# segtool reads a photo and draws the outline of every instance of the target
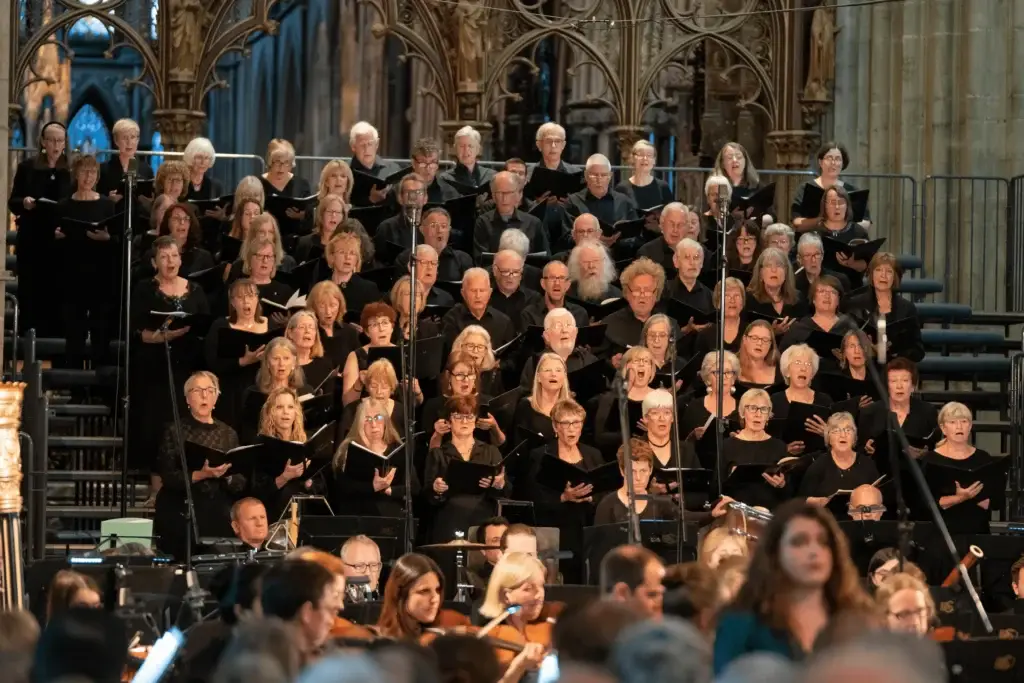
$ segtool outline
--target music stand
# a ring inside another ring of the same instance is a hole
[[[380,551],[382,564],[389,565],[402,555],[406,546],[405,529],[405,520],[401,518],[380,517],[312,515],[307,515],[302,518],[299,530],[300,545],[308,545],[333,554],[338,553],[345,541],[354,536],[365,535],[376,543]]]
[[[599,567],[605,555],[617,547],[628,544],[629,538],[629,522],[583,527],[583,554],[588,585],[597,585],[599,581]],[[639,542],[646,548],[654,552],[667,564],[676,563],[679,538],[679,523],[675,520],[639,520]],[[687,543],[683,545],[683,562],[696,560],[698,529],[698,524],[685,522]]]

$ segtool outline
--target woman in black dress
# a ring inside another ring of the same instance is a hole
[[[166,210],[159,225],[158,236],[169,235],[178,243],[182,256],[181,274],[185,277],[214,267],[215,263],[211,253],[200,246],[202,242],[201,228],[194,207],[186,203],[176,203]]]
[[[879,473],[875,464],[869,456],[858,454],[855,449],[857,442],[857,432],[854,420],[850,413],[840,412],[829,417],[824,432],[827,451],[816,458],[803,475],[799,490],[799,497],[806,497],[809,504],[825,506],[839,490],[851,491],[862,485],[874,485],[879,478]]]
[[[714,164],[712,174],[726,177],[731,185],[733,203],[740,199],[748,198],[759,189],[760,181],[759,175],[745,147],[737,142],[727,142],[720,150]],[[775,222],[773,206],[762,214],[756,215],[751,212],[745,214],[741,208],[733,208],[731,214],[734,219],[752,219],[761,224],[766,226]]]
[[[769,466],[777,464],[788,455],[785,443],[767,434],[765,428],[771,416],[771,398],[763,389],[750,389],[740,397],[738,409],[742,429],[725,439],[723,450],[723,495],[751,506],[771,508],[786,498],[787,476],[783,473],[762,473],[756,482],[730,481],[736,467],[746,465],[756,465]]]
[[[833,185],[826,190],[821,201],[821,214],[819,232],[822,238],[828,238],[846,244],[854,244],[866,241],[870,238],[867,230],[859,224],[853,222],[853,205],[847,192],[841,185]],[[859,288],[863,281],[863,275],[869,263],[838,252],[832,253],[826,250],[825,267],[839,272],[848,277],[854,288]]]
[[[269,141],[266,161],[268,170],[260,177],[266,197],[304,198],[313,194],[308,179],[297,176],[293,173],[295,165],[295,149],[289,141],[276,138]],[[305,217],[305,211],[288,208],[283,215],[274,216],[287,234],[297,235]]]
[[[823,274],[812,282],[808,293],[812,308],[811,314],[796,321],[782,339],[779,346],[784,350],[793,345],[806,342],[814,332],[842,335],[856,325],[847,315],[837,313],[843,291],[838,279],[831,275]],[[823,371],[834,372],[838,369],[839,359],[834,356],[820,358],[820,364]]]
[[[624,445],[619,447],[616,455],[623,478],[623,485],[616,491],[605,496],[597,505],[594,520],[594,525],[617,524],[628,521],[630,516],[629,507],[630,497],[626,475],[625,449]],[[646,495],[655,464],[655,455],[649,444],[644,440],[634,437],[629,442],[632,473],[633,492],[637,497]],[[643,520],[670,519],[676,516],[674,506],[660,501],[634,500],[634,509],[638,518]]]
[[[276,279],[277,265],[281,260],[280,243],[265,239],[257,238],[244,244],[241,256],[245,266],[242,270],[244,276],[248,276],[257,287],[262,301],[269,301],[276,305],[271,314],[272,322],[277,326],[285,325],[287,312],[285,308],[294,291],[292,287]],[[256,221],[251,231],[255,231]]]
[[[386,455],[402,443],[400,435],[395,428],[385,407],[380,402],[367,397],[358,403],[353,422],[346,438],[339,446],[333,461],[332,505],[337,514],[400,518],[404,517],[404,500],[406,495],[404,477],[396,478],[397,470],[393,463],[386,474],[382,466],[374,475],[372,481],[359,481],[346,476],[345,469],[350,445],[354,443],[381,456]],[[410,474],[412,486],[411,496],[419,495],[419,479],[414,467]],[[393,456],[400,459],[404,466],[405,459],[404,452]]]
[[[316,394],[330,394],[334,392],[334,383],[327,380],[338,372],[338,366],[332,365],[331,360],[325,356],[323,346],[320,339],[317,318],[312,312],[303,310],[295,313],[291,316],[286,327],[284,336],[295,345],[298,356],[298,364],[302,368],[307,384],[314,388]]]
[[[653,169],[656,163],[657,156],[655,147],[645,140],[639,140],[633,145],[631,153],[633,174],[616,186],[615,190],[632,197],[638,209],[648,209],[669,204],[674,201],[672,190],[666,182],[653,176]],[[657,228],[659,211],[651,214],[647,221],[647,226],[653,233]]]
[[[885,406],[881,401],[876,401],[861,409],[858,421],[858,431],[868,453],[874,454],[890,429],[889,412],[893,413],[909,438],[933,444],[939,439],[939,427],[937,411],[934,405],[914,396],[918,383],[917,365],[904,358],[895,358],[886,365],[887,387],[889,398],[889,406]],[[911,450],[915,457],[923,455],[925,450],[912,445]]]
[[[224,194],[223,186],[219,181],[208,174],[217,159],[215,149],[210,139],[203,137],[192,138],[183,151],[183,161],[188,169],[188,176],[187,199],[207,200],[220,198]],[[210,211],[206,216],[220,219],[220,213]]]
[[[796,344],[783,352],[779,365],[781,373],[787,384],[786,390],[772,394],[772,414],[775,419],[786,420],[789,415],[791,404],[798,403],[813,405],[828,408],[832,405],[832,399],[823,392],[814,390],[811,386],[818,371],[820,362],[816,352],[806,344]],[[805,421],[806,431],[824,437],[826,424],[817,414]],[[787,443],[787,452],[792,455],[799,455],[807,450],[807,444],[801,440]]]
[[[121,243],[116,237],[120,226],[111,226],[104,222],[115,214],[115,203],[108,197],[102,197],[95,189],[99,174],[99,164],[92,155],[77,157],[72,164],[72,174],[77,190],[58,207],[58,213],[67,230],[57,229],[56,235],[64,251],[65,273],[70,279],[62,298],[62,316],[65,326],[67,363],[70,368],[81,368],[84,361],[87,335],[91,337],[91,359],[94,367],[104,364],[117,321],[117,301],[120,283],[115,280]],[[82,226],[83,222],[96,224],[92,226]]]
[[[244,218],[243,223],[244,233],[241,238],[242,242],[239,248],[239,257],[231,264],[226,281],[229,283],[241,277],[251,277],[251,265],[246,258],[245,254],[251,254],[255,243],[259,241],[270,241],[274,246],[275,260],[276,266],[273,271],[289,272],[295,267],[296,261],[291,255],[285,253],[280,232],[275,218],[270,213],[261,213],[249,220],[248,229],[244,228]]]
[[[792,224],[795,230],[800,233],[817,229],[819,225],[820,211],[815,215],[804,215],[804,196],[810,186],[816,186],[818,190],[826,190],[837,185],[843,188],[848,194],[857,190],[854,186],[840,179],[840,173],[848,167],[850,162],[849,154],[844,146],[834,141],[827,141],[821,145],[817,154],[817,158],[820,169],[820,175],[814,179],[803,183],[797,188],[791,207]],[[859,225],[865,229],[871,228],[870,217],[866,211],[864,219]]]
[[[734,277],[727,277],[725,281],[725,296],[724,335],[725,349],[735,354],[740,350],[744,322],[742,316],[746,298],[746,290],[741,280]],[[718,311],[720,309],[721,283],[717,283],[714,289],[712,301],[716,314],[716,322],[706,326],[698,333],[695,348],[696,354],[702,355],[717,349],[719,336]]]
[[[138,467],[151,468],[154,464],[151,460],[156,453],[161,432],[153,427],[172,420],[170,397],[172,391],[180,395],[185,380],[195,368],[202,350],[198,335],[190,334],[190,326],[173,329],[161,329],[165,320],[164,316],[154,316],[151,312],[173,312],[208,315],[209,309],[205,295],[199,286],[179,276],[180,254],[177,242],[169,235],[157,239],[153,246],[155,277],[140,282],[133,288],[130,314],[133,339],[131,346],[130,383],[131,409],[129,425],[129,453],[145,459],[134,464]],[[164,342],[170,344],[173,384],[169,383]],[[158,493],[161,484],[159,475],[155,470],[151,476],[152,494]]]
[[[248,443],[252,441],[258,431],[260,411],[265,404],[267,397],[276,389],[291,389],[299,396],[311,394],[313,390],[306,382],[302,369],[298,364],[298,354],[293,343],[284,337],[276,337],[267,343],[261,358],[254,384],[244,391],[238,430],[243,441]]]
[[[297,261],[301,263],[321,257],[326,252],[326,248],[337,228],[347,218],[348,208],[342,197],[334,194],[329,194],[320,198],[316,210],[316,217],[313,223],[313,229],[311,233],[300,237],[295,247],[294,254]]]
[[[171,423],[162,428],[156,465],[164,484],[157,496],[154,518],[154,533],[159,539],[160,550],[180,560],[184,558],[186,549],[184,515],[186,502],[185,479],[178,447],[175,424]],[[247,483],[242,472],[233,472],[230,463],[214,467],[207,460],[200,469],[189,472],[196,518],[200,537],[229,537],[233,535],[231,524],[231,506],[243,492]],[[182,416],[180,427],[182,440],[224,452],[239,446],[238,434],[230,427],[212,416],[220,394],[218,379],[212,372],[200,371],[189,377],[184,387],[187,410]],[[198,538],[193,538],[193,544],[198,543]]]
[[[395,349],[395,344],[391,342],[392,333],[397,315],[392,307],[382,302],[376,302],[368,305],[362,309],[360,321],[364,334],[370,342],[350,352],[343,368],[343,387],[342,400],[345,405],[358,401],[362,395],[365,385],[363,376],[369,365],[368,352],[370,348],[390,347]]]
[[[551,414],[553,407],[559,402],[570,398],[569,386],[565,361],[556,353],[543,353],[539,359],[530,395],[520,398],[513,417],[514,430],[513,443],[517,444],[526,439],[537,445],[551,441],[555,437]]]
[[[451,354],[464,352],[472,358],[479,374],[478,389],[480,393],[492,396],[500,396],[505,392],[502,377],[501,367],[495,355],[490,334],[485,328],[479,325],[467,325],[458,335],[452,343]]]
[[[15,174],[8,205],[17,222],[17,264],[18,286],[22,330],[34,328],[39,336],[51,336],[59,331],[60,320],[51,315],[53,302],[59,300],[60,283],[54,279],[52,269],[55,235],[58,224],[57,203],[71,194],[72,182],[65,153],[66,131],[61,123],[51,122],[42,127],[39,154],[18,164]]]
[[[683,410],[679,430],[681,437],[696,443],[698,458],[704,468],[717,470],[717,460],[712,444],[702,445],[708,443],[701,440],[707,428],[713,426],[710,419],[713,415],[720,419],[734,423],[738,421],[737,404],[735,397],[735,382],[739,372],[740,364],[738,358],[731,351],[725,351],[724,356],[724,372],[721,377],[722,389],[722,413],[718,412],[719,394],[719,372],[718,353],[709,351],[703,358],[699,375],[707,389],[706,395],[690,401]]]
[[[448,404],[451,428],[451,440],[440,447],[430,450],[425,469],[425,484],[428,488],[427,501],[436,508],[430,539],[434,542],[445,542],[454,539],[456,531],[467,532],[469,528],[494,515],[496,511],[496,499],[507,496],[508,489],[503,468],[496,470],[493,476],[481,477],[478,488],[471,491],[449,492],[449,485],[445,478],[452,463],[461,461],[496,467],[502,462],[501,455],[497,448],[474,438],[478,406],[474,397],[452,398]]]
[[[773,247],[768,247],[759,256],[753,269],[751,283],[748,289],[748,297],[745,308],[749,314],[756,313],[776,319],[772,324],[776,335],[780,336],[788,330],[793,321],[807,314],[807,306],[800,292],[796,289],[793,270],[787,254]]]
[[[390,292],[389,299],[398,316],[397,323],[392,333],[392,341],[397,344],[400,334],[407,343],[409,336],[410,324],[414,318],[410,314],[410,276],[406,275],[398,279],[392,287]],[[419,319],[426,305],[426,289],[421,285],[417,283],[416,296],[416,312],[415,321],[417,340],[434,338],[440,335],[440,328],[433,319]]]
[[[450,440],[451,426],[446,406],[450,398],[474,398],[481,405],[486,405],[492,396],[478,392],[480,375],[473,358],[466,353],[453,353],[449,357],[447,367],[441,377],[442,388],[439,396],[427,400],[423,407],[421,423],[432,431],[429,443],[429,448],[439,448],[444,441]],[[506,441],[505,436],[493,415],[489,413],[486,418],[478,418],[476,438],[500,446]]]
[[[867,325],[877,330],[880,319],[885,319],[889,325],[903,321],[909,321],[908,336],[897,344],[891,344],[888,353],[889,357],[902,357],[918,363],[924,356],[924,349],[920,334],[920,325],[915,304],[898,293],[901,276],[896,256],[887,252],[878,252],[871,260],[867,273],[869,287],[868,291],[860,295],[854,296],[845,301],[845,310],[863,326]]]
[[[783,385],[783,380],[778,367],[778,350],[772,326],[764,320],[754,320],[745,329],[737,356],[740,364],[740,371],[736,382],[747,388],[754,387],[761,388],[772,392]]]
[[[653,389],[650,386],[654,376],[653,354],[646,347],[636,346],[627,350],[622,356],[619,372],[624,379],[626,388],[627,408],[630,416],[634,421],[629,426],[632,434],[641,434],[641,426],[635,423],[642,417],[642,402]],[[598,398],[593,427],[594,443],[609,462],[622,442],[622,438],[617,399],[613,391],[607,391]]]
[[[374,282],[359,276],[364,264],[361,248],[362,244],[358,235],[350,232],[338,231],[327,245],[326,252],[326,261],[331,269],[330,280],[340,288],[346,299],[348,313],[360,319],[363,308],[367,305],[381,300],[382,294]]]
[[[269,393],[260,413],[258,435],[295,443],[305,443],[308,437],[304,427],[304,419],[298,393],[288,387],[279,387]],[[253,487],[266,508],[269,519],[277,520],[293,496],[313,489],[313,480],[305,477],[307,468],[312,463],[308,460],[300,463],[286,462],[280,473],[275,475],[257,466]]]
[[[349,354],[360,346],[359,331],[354,327],[342,321],[347,310],[345,298],[336,284],[329,281],[322,281],[313,286],[307,298],[307,309],[316,315],[319,327],[320,339],[323,345],[325,357],[329,358],[332,366],[341,367],[347,359]]]
[[[269,320],[263,314],[257,287],[250,279],[240,279],[232,283],[229,290],[229,313],[227,317],[219,318],[212,323],[204,344],[204,355],[206,364],[220,379],[220,397],[216,412],[219,419],[239,430],[242,404],[246,389],[255,383],[257,370],[266,348],[265,340],[269,329]],[[223,357],[219,350],[221,334],[228,329],[251,334],[253,340],[251,344],[247,344],[242,355],[233,358]]]
[[[119,212],[125,211],[124,196],[126,189],[126,178],[133,159],[136,163],[135,176],[136,182],[153,180],[154,174],[149,159],[140,159],[136,157],[140,138],[140,127],[133,119],[124,118],[117,120],[111,130],[113,142],[118,151],[118,155],[113,155],[102,165],[100,178],[97,190],[101,195],[108,196],[117,203]],[[144,195],[151,194],[153,190],[142,190],[136,185],[132,219],[133,233],[139,235],[147,223],[147,215],[153,208],[145,206]],[[140,254],[148,248],[149,244],[144,244],[144,248],[135,252]],[[150,196],[150,200],[155,201],[156,197]]]

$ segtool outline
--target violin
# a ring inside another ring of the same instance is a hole
[[[328,636],[333,640],[357,645],[361,643],[367,644],[380,637],[378,634],[370,628],[353,622],[342,617],[336,617]]]
[[[456,610],[447,608],[441,608],[432,626],[443,629],[466,627],[471,627],[472,623],[470,617]]]

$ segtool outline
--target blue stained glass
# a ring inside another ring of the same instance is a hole
[[[103,118],[91,104],[84,104],[75,114],[68,127],[68,148],[86,154],[95,154],[100,150],[111,149],[112,145],[109,128]]]
[[[16,123],[12,131],[10,142],[10,147],[13,149],[19,149],[25,146],[24,134],[20,123]]]
[[[150,37],[152,40],[156,40],[158,36],[158,26],[159,4],[159,0],[152,0],[150,11]]]
[[[94,16],[89,16],[78,20],[71,28],[68,35],[73,38],[100,39],[109,38],[109,30],[105,24],[98,18]],[[81,4],[88,5],[95,4],[100,0],[80,0]]]
[[[159,131],[154,131],[152,138],[151,149],[154,153],[165,151],[165,149],[162,143],[161,135]],[[163,156],[155,154],[150,157],[150,162],[153,172],[155,173],[164,160]]]

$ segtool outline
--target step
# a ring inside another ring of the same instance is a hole
[[[43,359],[52,357],[63,356],[66,351],[66,340],[63,338],[42,337],[36,339],[36,353],[37,357]],[[28,348],[28,341],[26,337],[22,336],[19,340],[19,344],[18,348],[20,356],[24,356]],[[110,342],[108,352],[112,354],[119,351],[120,343],[116,340]],[[92,341],[87,341],[85,347],[85,354],[91,353]],[[5,335],[5,345],[10,345],[12,341],[11,335]]]
[[[47,512],[48,518],[76,518],[99,519],[114,519],[120,517],[120,507],[96,506],[52,505],[47,505]],[[126,513],[130,517],[146,517],[153,513],[152,509],[139,506],[129,506]]]
[[[940,293],[943,291],[943,285],[937,280],[929,278],[902,278],[899,285],[898,291],[905,294],[922,295]]]
[[[926,345],[941,346],[962,346],[977,347],[999,346],[1007,341],[1002,332],[968,329],[921,329],[922,342]]]
[[[116,376],[115,372],[98,372],[94,370],[67,369],[61,368],[47,368],[42,371],[44,389],[58,389],[80,387],[87,387],[110,386],[112,378]]]
[[[82,482],[113,481],[120,482],[121,478],[121,471],[99,470],[48,470],[47,475],[48,482]]]
[[[975,433],[989,433],[1010,434],[1013,430],[1013,425],[1008,421],[974,421],[972,428]]]
[[[90,449],[100,449],[121,448],[123,444],[123,437],[105,436],[70,436],[50,435],[48,438],[48,443],[51,448]]]
[[[959,378],[980,378],[984,376],[993,379],[1004,380],[1009,377],[1012,362],[1009,358],[997,356],[944,356],[928,355],[918,363],[917,370],[922,376],[935,377],[949,381],[954,381]]]
[[[994,325],[1011,326],[1020,324],[1024,324],[1024,312],[1006,312],[984,311],[973,311],[970,322],[975,324],[984,325]]]
[[[903,271],[908,271],[923,268],[924,262],[922,258],[913,254],[901,254],[897,256],[897,262],[899,266]]]
[[[923,400],[939,405],[954,401],[963,403],[974,410],[1000,410],[1005,409],[1009,398],[1007,393],[1001,391],[948,389],[926,389],[918,392],[917,396]]]
[[[109,406],[98,404],[71,404],[51,403],[49,407],[51,416],[93,417],[107,417],[111,415],[111,410]]]
[[[965,304],[943,303],[917,303],[916,306],[919,318],[923,322],[941,322],[945,323],[960,322],[968,322],[972,315],[972,310],[970,306]]]

